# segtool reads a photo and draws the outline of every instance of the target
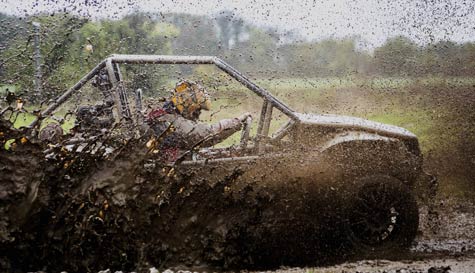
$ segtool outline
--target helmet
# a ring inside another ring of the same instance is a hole
[[[176,109],[186,118],[197,119],[200,113],[201,109],[206,110],[210,110],[211,104],[210,97],[205,89],[200,85],[192,81],[184,80],[177,83],[173,91],[173,96],[172,94],[171,100]]]

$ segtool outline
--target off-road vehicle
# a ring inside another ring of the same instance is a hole
[[[125,55],[112,55],[100,63],[72,87],[50,104],[30,126],[30,130],[39,129],[42,122],[91,80],[103,96],[103,103],[76,109],[76,127],[58,143],[45,136],[39,146],[51,141],[42,153],[48,164],[59,166],[54,176],[50,174],[35,178],[37,182],[30,184],[23,198],[28,200],[29,207],[34,207],[36,195],[51,195],[53,183],[57,194],[66,187],[67,195],[57,202],[55,196],[38,203],[55,211],[54,216],[44,212],[40,215],[50,226],[52,237],[37,239],[43,242],[55,241],[68,256],[88,257],[84,262],[91,266],[94,254],[99,259],[96,263],[115,261],[122,266],[145,261],[150,264],[169,264],[234,266],[295,264],[316,263],[320,254],[329,251],[355,251],[366,254],[388,255],[411,246],[418,229],[418,195],[434,182],[422,169],[423,160],[417,137],[405,129],[359,118],[324,114],[298,113],[235,69],[217,57],[199,56]],[[203,148],[198,144],[173,163],[160,161],[159,150],[151,150],[147,143],[152,136],[144,121],[145,108],[141,90],[126,90],[121,67],[146,65],[182,64],[191,65],[205,64],[214,65],[263,99],[260,114],[255,120],[249,119],[243,127],[239,146]],[[268,133],[277,113],[284,115],[288,121],[272,134]],[[117,247],[117,257],[102,258],[98,250],[106,245]],[[22,222],[39,223],[31,219],[42,209],[30,208],[25,210]],[[89,251],[88,255],[68,250],[76,243]],[[84,234],[92,231],[105,236],[93,240]],[[59,232],[63,225],[78,225]],[[127,246],[115,241],[113,237],[128,242]],[[70,239],[82,233],[81,241]],[[28,135],[28,141],[35,144],[34,136]],[[17,224],[19,230],[26,229],[24,225]],[[19,140],[17,146],[27,145]],[[254,133],[251,126],[258,126]],[[9,151],[6,158],[15,152]]]

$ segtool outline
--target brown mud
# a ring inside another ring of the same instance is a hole
[[[316,253],[341,250],[331,242],[339,236],[334,227],[327,240],[323,240],[309,212],[324,208],[319,214],[331,220],[331,213],[321,204],[305,204],[316,192],[301,193],[308,190],[302,183],[291,183],[274,187],[257,183],[237,183],[237,178],[246,175],[242,167],[229,167],[225,170],[206,169],[210,174],[215,171],[226,175],[216,175],[214,180],[205,179],[199,168],[181,173],[172,166],[159,163],[146,147],[143,139],[127,140],[101,136],[77,150],[69,151],[66,146],[35,143],[29,132],[12,129],[11,124],[3,121],[0,130],[3,134],[2,144],[9,140],[10,149],[0,149],[1,205],[1,253],[6,253],[0,260],[1,267],[10,272],[43,271],[93,272],[105,268],[129,271],[147,269],[152,266],[207,266],[211,268],[269,268],[284,264],[292,265],[312,263]],[[321,227],[330,226],[320,220]],[[294,199],[292,195],[300,195],[304,197]],[[307,234],[316,234],[309,239]],[[326,198],[334,199],[330,193]]]

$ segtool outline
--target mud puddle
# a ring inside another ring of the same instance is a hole
[[[431,216],[427,212],[427,206],[420,209],[420,233],[417,239],[417,243],[410,251],[418,254],[442,254],[454,256],[467,255],[471,255],[475,253],[475,205],[472,203],[462,202],[460,201],[452,204],[441,202],[435,208],[436,214]]]
[[[377,260],[367,260],[351,263],[347,263],[335,266],[320,268],[309,268],[301,269],[299,268],[278,270],[273,272],[300,272],[311,273],[309,272],[318,273],[346,273],[355,272],[362,273],[366,272],[405,273],[443,273],[448,272],[457,273],[474,272],[475,264],[475,258],[463,258],[455,259],[451,258],[449,259],[434,259],[418,261],[409,260],[401,261]]]

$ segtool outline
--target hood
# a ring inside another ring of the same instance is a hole
[[[304,124],[313,125],[321,127],[342,128],[351,129],[373,133],[380,135],[405,139],[417,139],[416,135],[405,129],[400,127],[381,123],[368,120],[360,118],[345,116],[338,115],[316,114],[311,114],[295,113],[301,123]]]

